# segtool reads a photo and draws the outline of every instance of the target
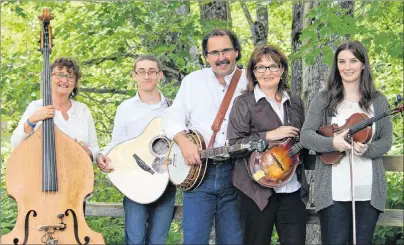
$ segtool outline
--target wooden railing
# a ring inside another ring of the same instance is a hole
[[[123,207],[121,203],[103,203],[87,202],[86,209],[86,216],[102,216],[119,217],[123,217]],[[377,224],[383,226],[395,226],[402,227],[404,222],[404,213],[402,209],[387,209],[380,216]],[[403,155],[397,156],[384,156],[383,160],[386,171],[403,172]],[[307,209],[308,217],[308,224],[319,224],[319,219],[317,214],[315,213],[314,208],[309,208],[311,209]],[[175,206],[175,212],[174,219],[182,219],[182,206]]]

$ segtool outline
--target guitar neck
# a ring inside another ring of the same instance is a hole
[[[237,145],[219,147],[203,150],[200,152],[201,159],[212,158],[219,156],[227,155],[229,153],[240,151],[244,150],[248,148],[246,145],[242,144],[235,144]]]
[[[385,112],[378,115],[360,122],[349,128],[349,134],[352,135],[366,127],[371,125],[375,122],[389,115],[391,113],[387,112]]]

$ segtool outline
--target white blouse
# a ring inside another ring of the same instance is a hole
[[[93,154],[93,158],[95,159],[99,151],[98,141],[97,139],[94,121],[90,111],[86,105],[77,101],[71,100],[72,106],[67,112],[68,116],[68,120],[65,120],[61,112],[55,109],[55,113],[54,122],[60,130],[73,139],[84,142]],[[29,117],[39,108],[43,106],[42,98],[30,103],[19,122],[11,137],[11,143],[14,149],[25,139],[31,134],[24,133],[24,124]],[[35,125],[34,131],[36,131],[42,123],[42,120]]]
[[[371,199],[372,179],[372,163],[371,159],[354,154],[353,163],[354,197],[356,201],[366,201]],[[338,164],[332,165],[332,196],[334,201],[351,201],[350,167],[349,160],[349,154],[345,155]],[[369,118],[374,116],[373,105],[370,108],[371,113],[367,113],[362,110],[357,102],[344,101],[337,107],[337,116],[332,118],[332,124],[336,123],[339,127],[346,123],[346,119],[355,113],[365,113]],[[372,124],[372,136],[375,132],[375,123]]]

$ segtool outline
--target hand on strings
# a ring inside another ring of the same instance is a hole
[[[187,165],[191,165],[202,164],[200,157],[199,149],[197,145],[192,142],[182,133],[179,133],[181,134],[175,136],[175,140],[179,146],[181,150],[181,152]]]
[[[367,151],[368,147],[368,145],[367,144],[363,144],[359,142],[354,142],[354,153],[357,155],[362,155]]]
[[[34,124],[38,123],[38,122],[46,119],[53,118],[55,115],[55,107],[52,105],[47,105],[49,106],[44,106],[36,109],[36,111],[30,116],[29,121]]]
[[[111,166],[111,162],[110,158],[105,155],[101,153],[99,154],[98,155],[96,161],[97,161],[97,165],[102,172],[108,173],[113,171],[115,169]]]
[[[280,140],[284,138],[288,138],[291,137],[291,138],[295,137],[299,135],[299,129],[295,127],[291,126],[282,126],[274,130],[268,131],[266,134],[266,139],[270,141]]]
[[[349,129],[346,129],[345,131],[340,134],[338,134],[334,135],[333,140],[333,145],[336,150],[340,152],[342,152],[347,151],[351,149],[351,145],[347,142],[345,141],[345,137],[346,137],[349,131]]]

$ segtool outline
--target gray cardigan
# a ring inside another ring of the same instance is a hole
[[[388,152],[392,144],[392,124],[390,115],[376,122],[376,131],[372,138],[372,142],[368,144],[368,149],[362,156],[372,159],[372,178],[371,205],[380,211],[384,211],[385,207],[387,190],[386,189],[385,171],[382,158],[385,153]],[[317,94],[311,103],[301,132],[301,142],[304,147],[315,151],[319,153],[324,152],[331,152],[336,150],[333,146],[333,137],[324,137],[316,132],[320,127],[331,124],[331,117],[325,116],[324,110],[326,103],[326,92],[323,90]],[[332,193],[332,166],[324,164],[317,155],[315,171],[314,199],[317,212],[333,204]],[[374,116],[389,110],[389,105],[385,97],[380,93],[373,99]]]

